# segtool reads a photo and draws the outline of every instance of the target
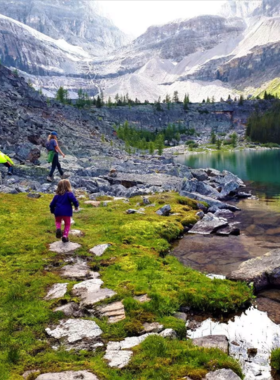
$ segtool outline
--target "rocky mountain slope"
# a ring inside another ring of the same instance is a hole
[[[20,22],[56,40],[64,40],[74,46],[81,47],[95,56],[103,55],[122,46],[129,41],[129,38],[114,25],[111,21],[97,13],[97,8],[94,1],[80,0],[81,1],[72,0],[68,1],[56,0],[18,0],[14,1],[8,0],[0,0],[0,14],[4,15]]]
[[[95,95],[102,89],[106,97],[129,93],[131,98],[154,101],[178,90],[181,99],[185,93],[189,93],[192,101],[202,101],[203,98],[215,96],[216,100],[229,95],[237,96],[242,92],[249,94],[254,93],[266,83],[280,76],[279,58],[280,32],[279,2],[272,0],[252,1],[248,2],[228,1],[222,9],[223,16],[202,16],[191,19],[185,19],[160,26],[152,26],[146,32],[131,43],[123,47],[125,40],[111,23],[98,15],[94,9],[90,11],[88,2],[52,2],[48,0],[32,2],[28,5],[22,0],[7,3],[2,0],[0,4],[0,12],[10,17],[0,16],[0,54],[3,63],[11,67],[16,67],[38,87],[42,87],[46,94],[53,96],[59,86],[63,86],[70,91],[71,96],[75,97],[78,89],[83,88],[91,95]],[[67,15],[59,26],[56,20],[63,14]],[[104,55],[113,48],[118,49]]]

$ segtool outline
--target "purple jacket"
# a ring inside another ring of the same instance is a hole
[[[72,192],[67,192],[63,195],[55,195],[51,203],[50,204],[50,209],[51,213],[55,214],[56,218],[58,216],[66,216],[71,217],[73,214],[72,203],[76,209],[77,207],[78,209],[79,203]]]

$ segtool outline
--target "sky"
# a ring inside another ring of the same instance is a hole
[[[101,0],[96,2],[102,8],[105,15],[111,19],[117,27],[126,33],[136,37],[145,32],[149,26],[167,23],[176,19],[193,17],[202,14],[215,14],[223,2],[223,0],[156,0]]]

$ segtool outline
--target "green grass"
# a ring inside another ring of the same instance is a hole
[[[91,370],[101,379],[158,379],[168,361],[170,379],[176,379],[184,373],[197,380],[199,375],[192,375],[192,371],[208,371],[212,362],[218,361],[221,367],[228,365],[238,373],[236,363],[216,350],[206,350],[191,347],[188,341],[165,342],[167,357],[148,359],[140,365],[141,358],[148,354],[145,345],[137,348],[131,365],[125,370],[110,369],[102,358],[104,352],[67,352],[63,350],[53,351],[45,333],[45,328],[63,318],[62,314],[53,312],[54,308],[71,299],[71,289],[75,282],[68,281],[68,292],[62,300],[45,301],[44,297],[48,289],[53,283],[66,282],[59,277],[58,268],[64,265],[63,257],[48,251],[48,244],[56,240],[54,236],[55,229],[53,217],[49,212],[50,196],[44,195],[39,199],[26,198],[26,194],[14,195],[0,194],[0,214],[1,218],[0,239],[1,243],[0,250],[0,380],[17,380],[23,378],[19,375],[29,369],[38,369],[44,372],[85,369]],[[76,251],[76,255],[90,258],[89,264],[92,269],[99,271],[105,286],[117,292],[116,296],[106,302],[123,299],[126,312],[126,319],[114,325],[109,325],[105,319],[94,319],[102,329],[104,343],[140,333],[145,322],[157,321],[176,330],[180,339],[185,338],[185,328],[183,323],[172,316],[180,307],[185,305],[201,311],[233,311],[245,305],[252,298],[252,292],[245,284],[219,280],[211,280],[202,274],[180,264],[176,258],[167,255],[170,245],[183,231],[182,221],[195,216],[196,203],[192,200],[185,200],[175,194],[161,194],[150,198],[156,207],[147,207],[145,215],[138,214],[128,215],[124,212],[129,208],[137,208],[136,204],[142,201],[140,197],[132,199],[128,205],[121,201],[109,203],[107,207],[101,206],[97,208],[81,203],[84,210],[78,214],[74,214],[75,223],[74,228],[81,229],[84,233],[83,237],[70,239],[81,244],[82,248]],[[100,243],[111,243],[111,246],[102,257],[94,257],[89,253],[89,249]],[[164,217],[159,216],[154,212],[166,203],[170,204],[174,213],[180,213],[176,216]],[[141,303],[134,300],[133,296],[148,293],[151,302]],[[184,352],[190,352],[190,357],[183,359]],[[169,353],[178,350],[178,356]],[[153,360],[157,362],[153,370]]]
[[[280,97],[280,78],[276,78],[274,79],[268,83],[264,89],[257,89],[254,94],[254,96],[258,96],[263,99],[265,91],[269,94]]]

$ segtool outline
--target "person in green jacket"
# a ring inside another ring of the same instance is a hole
[[[12,175],[13,173],[13,168],[14,164],[10,157],[6,155],[0,151],[0,164],[2,164],[8,168],[8,175]]]

